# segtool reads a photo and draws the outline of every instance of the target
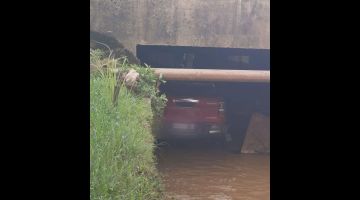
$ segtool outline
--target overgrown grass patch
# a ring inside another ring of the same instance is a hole
[[[130,90],[123,85],[121,87],[118,100],[118,104],[115,107],[112,101],[114,88],[116,83],[116,74],[108,70],[100,70],[90,75],[90,109],[91,113],[90,118],[90,176],[91,180],[90,189],[90,195],[92,200],[99,199],[159,199],[163,196],[161,192],[162,188],[160,180],[155,167],[156,163],[154,153],[154,139],[151,128],[157,115],[161,115],[161,111],[166,100],[164,96],[159,96],[155,87],[157,79],[151,69],[135,65],[128,65],[125,60],[108,59],[102,57],[101,52],[91,51],[91,64],[96,68],[100,68],[105,65],[108,68],[118,68],[122,70],[135,69],[140,75],[137,92]]]

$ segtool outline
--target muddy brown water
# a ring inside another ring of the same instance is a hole
[[[266,200],[270,199],[270,154],[233,154],[226,151],[221,140],[211,140],[205,141],[189,140],[187,141],[168,141],[167,145],[160,147],[157,153],[158,161],[158,168],[165,184],[166,195],[166,199],[193,200],[203,199],[216,200],[237,200]]]

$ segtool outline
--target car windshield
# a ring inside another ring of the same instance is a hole
[[[216,86],[214,83],[210,83],[200,82],[202,83],[196,82],[189,83],[181,82],[168,82],[160,86],[162,87],[160,89],[160,90],[168,95],[175,96],[198,96],[211,97],[216,96]]]

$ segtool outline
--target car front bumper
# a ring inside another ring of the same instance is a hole
[[[168,123],[163,125],[161,132],[158,136],[163,138],[168,137],[198,137],[210,135],[219,135],[224,134],[225,130],[223,125],[208,123],[196,123],[198,124],[192,123]]]

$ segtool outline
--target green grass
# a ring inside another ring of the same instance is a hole
[[[121,88],[118,101],[118,105],[115,108],[112,103],[113,88],[116,82],[115,74],[107,72],[101,73],[92,73],[90,80],[90,96],[91,100],[90,107],[91,114],[90,137],[90,177],[91,181],[90,188],[90,196],[92,200],[99,199],[124,199],[128,200],[151,199],[161,199],[162,195],[162,186],[155,166],[156,162],[154,154],[154,139],[151,130],[154,115],[154,111],[148,97],[142,93],[136,94],[125,87]],[[110,66],[120,66],[124,68],[130,67],[123,63],[119,64],[119,60],[107,60],[103,60]],[[99,66],[103,64],[95,55],[91,55],[91,63],[95,63]],[[152,87],[150,83],[143,83],[148,89]],[[153,88],[154,94],[156,94],[155,86]],[[144,74],[140,73],[142,78],[144,79]]]

